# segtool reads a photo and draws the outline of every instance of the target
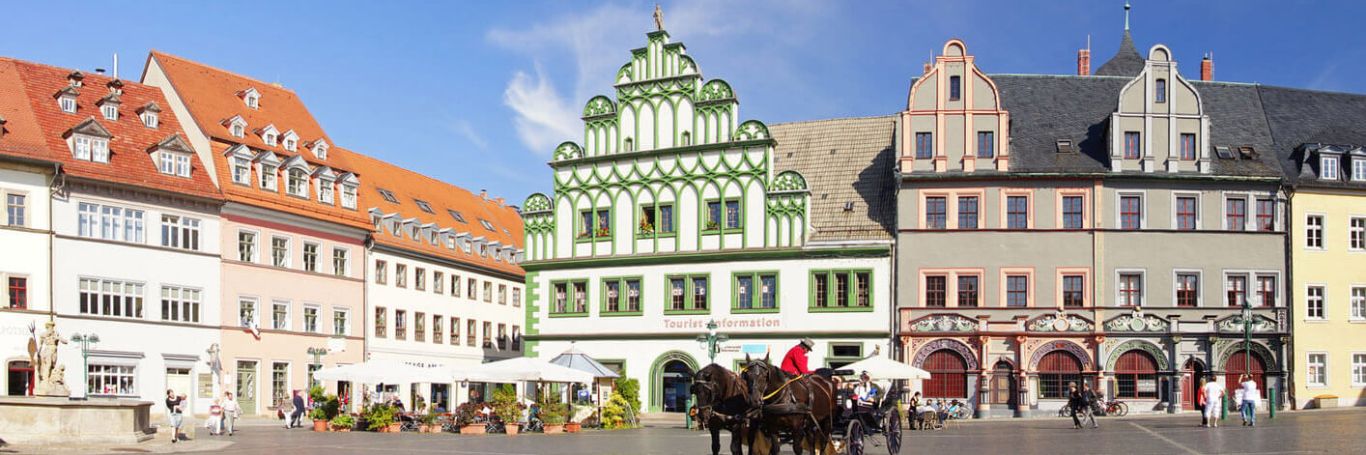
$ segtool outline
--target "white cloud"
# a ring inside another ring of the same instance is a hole
[[[482,150],[487,150],[488,146],[487,142],[473,127],[467,120],[459,119],[453,122],[450,126],[451,130],[458,135],[464,138],[473,145]]]
[[[537,63],[534,77],[522,71],[516,72],[504,93],[504,103],[516,112],[514,124],[520,139],[528,148],[545,155],[551,155],[553,147],[566,140],[577,137],[580,129],[576,112],[556,90]]]

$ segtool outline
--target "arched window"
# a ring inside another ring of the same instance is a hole
[[[1149,353],[1139,350],[1131,350],[1122,354],[1116,362],[1114,374],[1117,386],[1116,398],[1142,399],[1153,399],[1158,398],[1157,364]]]
[[[1259,355],[1254,354],[1248,355],[1245,351],[1239,350],[1229,357],[1224,366],[1226,374],[1224,386],[1230,391],[1238,387],[1240,376],[1245,373],[1249,374],[1256,383],[1260,394],[1264,397],[1266,396],[1265,377],[1265,364]]]
[[[924,382],[924,396],[928,398],[967,398],[967,370],[965,360],[956,352],[944,349],[933,352],[926,359],[923,364],[925,368],[931,375],[930,379]]]
[[[1082,378],[1081,373],[1081,362],[1072,354],[1066,351],[1058,350],[1044,355],[1038,364],[1039,380],[1039,398],[1050,399],[1066,399],[1068,392],[1067,388],[1069,383],[1074,382],[1080,387]]]
[[[1165,103],[1167,99],[1167,81],[1164,79],[1156,79],[1155,84],[1155,95],[1154,103]]]

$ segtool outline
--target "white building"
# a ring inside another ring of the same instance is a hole
[[[366,333],[368,359],[389,359],[420,366],[470,366],[521,355],[521,328],[525,320],[522,297],[523,273],[517,263],[521,257],[521,219],[515,208],[498,199],[493,199],[357,153],[357,166],[366,172],[360,198],[371,216],[375,227],[367,254],[366,300],[369,311]],[[442,403],[448,408],[467,399],[473,386],[476,398],[486,396],[481,384],[433,384],[420,390],[402,383],[394,390],[409,404],[420,400],[429,404]]]
[[[218,306],[219,268],[217,236],[221,197],[190,148],[175,116],[160,109],[167,103],[157,88],[96,75],[12,60],[0,62],[19,75],[17,80],[0,80],[4,85],[15,84],[28,97],[47,158],[63,163],[51,190],[50,214],[35,207],[34,215],[48,217],[55,240],[27,253],[35,263],[51,257],[51,308],[61,335],[96,334],[100,339],[83,359],[77,342],[69,345],[59,354],[69,388],[78,396],[113,397],[160,401],[168,388],[189,396],[195,412],[206,412],[214,391],[206,351],[218,342]],[[31,186],[28,193],[45,204],[47,189]]]
[[[758,121],[738,121],[738,102],[729,84],[719,79],[704,81],[695,62],[664,30],[648,33],[648,40],[616,74],[616,100],[601,96],[590,99],[584,109],[585,145],[566,141],[553,153],[554,194],[529,196],[522,210],[527,232],[528,355],[549,360],[574,345],[590,356],[640,381],[646,411],[680,412],[686,410],[689,376],[708,361],[708,350],[696,340],[713,320],[730,339],[714,361],[734,369],[747,353],[762,357],[771,352],[774,363],[803,336],[816,340],[809,367],[839,366],[887,348],[891,332],[891,259],[894,186],[891,181],[895,119],[888,117],[813,122],[769,127]]]

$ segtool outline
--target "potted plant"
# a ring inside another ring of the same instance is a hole
[[[545,403],[540,406],[541,410],[540,416],[543,422],[543,432],[547,434],[552,434],[564,432],[566,417],[565,405],[554,401]]]
[[[330,420],[329,423],[333,431],[340,432],[350,432],[356,423],[354,417],[348,414],[343,414],[338,415]]]
[[[309,411],[309,416],[313,423],[313,431],[318,432],[325,432],[329,430],[329,425],[328,427],[329,420],[324,409],[321,407],[316,407]]]
[[[365,419],[367,423],[367,430],[381,432],[398,432],[400,428],[400,424],[397,420],[397,409],[391,406],[380,404],[368,408],[365,414]]]
[[[440,426],[437,422],[439,415],[433,412],[429,412],[418,417],[420,423],[419,432],[426,433],[439,433],[441,430]]]
[[[581,422],[575,421],[573,420],[575,415],[577,415],[579,410],[578,407],[571,405],[567,405],[568,413],[565,417],[565,422],[564,429],[566,433],[578,433],[581,429]]]
[[[486,426],[479,417],[480,404],[467,402],[456,407],[453,417],[456,423],[459,427],[459,434],[486,434]]]
[[[520,429],[520,422],[523,406],[518,401],[516,395],[515,390],[510,387],[503,387],[495,391],[493,398],[493,408],[495,413],[502,422],[508,435],[517,435]]]

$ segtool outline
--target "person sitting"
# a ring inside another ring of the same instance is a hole
[[[945,412],[947,417],[957,417],[958,413],[961,408],[961,404],[956,400],[951,400]]]
[[[860,407],[873,408],[876,406],[879,396],[879,391],[876,385],[871,383],[869,374],[866,370],[860,374],[859,381],[854,389],[854,395]]]
[[[803,338],[798,344],[790,349],[785,355],[781,362],[780,367],[783,371],[793,376],[810,374],[811,372],[808,367],[808,358],[807,353],[813,349],[814,345],[814,341],[809,338]]]

